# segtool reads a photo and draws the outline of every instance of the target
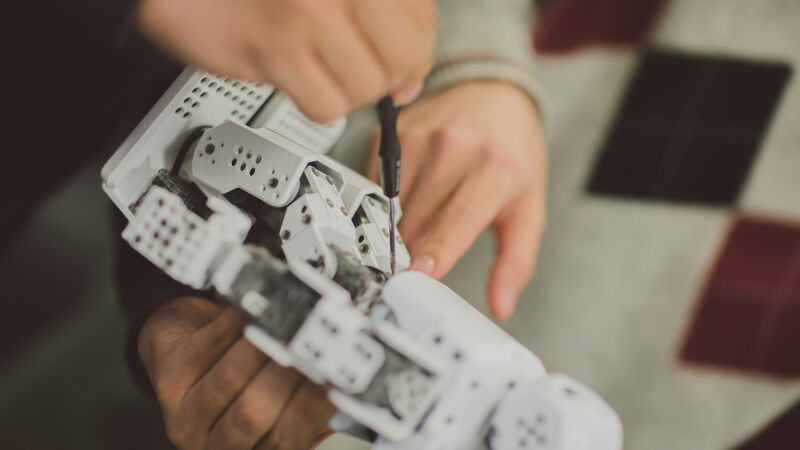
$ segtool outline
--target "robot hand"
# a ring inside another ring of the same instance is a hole
[[[402,272],[390,278],[388,200],[378,186],[322,154],[338,138],[344,123],[321,126],[306,120],[286,97],[272,92],[270,88],[217,78],[205,73],[186,71],[103,169],[104,189],[130,220],[122,236],[139,252],[180,283],[206,289],[245,312],[251,319],[244,336],[276,362],[296,369],[313,382],[328,386],[328,398],[340,411],[331,423],[335,428],[373,439],[375,449],[497,449],[518,448],[619,450],[622,446],[622,425],[611,407],[588,388],[565,376],[548,375],[537,357],[444,285],[418,272]],[[397,238],[399,268],[406,268],[409,257],[401,239]]]

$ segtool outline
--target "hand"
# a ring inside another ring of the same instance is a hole
[[[436,278],[444,276],[487,226],[491,225],[496,236],[496,259],[491,272],[488,293],[490,313],[498,320],[507,320],[512,314],[518,295],[528,282],[533,272],[540,239],[545,223],[546,154],[535,106],[527,94],[510,84],[493,81],[473,81],[462,83],[405,108],[399,116],[398,130],[402,152],[401,162],[400,199],[404,212],[399,228],[412,256],[412,270],[420,270]],[[379,175],[376,137],[367,167],[367,175],[377,182]]]
[[[253,81],[269,83],[288,93],[308,117],[319,122],[331,121],[358,107],[376,101],[391,91],[402,104],[414,99],[420,93],[422,81],[431,68],[435,41],[436,9],[434,0],[385,0],[379,1],[333,0],[318,1],[310,0],[142,0],[138,13],[139,29],[156,44],[185,62],[215,73]]]
[[[311,448],[330,434],[326,423],[336,410],[326,399],[323,389],[303,379],[302,375],[291,369],[282,367],[270,359],[241,336],[245,318],[232,308],[223,308],[204,299],[185,297],[167,303],[150,316],[140,332],[138,343],[139,353],[152,382],[164,415],[168,438],[180,449],[274,449],[281,448],[304,449]]]

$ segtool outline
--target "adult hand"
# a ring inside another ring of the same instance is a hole
[[[411,101],[420,93],[422,81],[431,68],[435,41],[436,7],[434,0],[386,0],[380,1],[334,0],[317,1],[311,0],[142,0],[138,14],[139,29],[155,43],[185,62],[222,75],[271,84],[288,93],[308,117],[319,122],[328,122],[344,115],[358,107],[376,101],[390,91],[401,104]]]
[[[513,312],[518,295],[528,282],[533,272],[540,239],[545,225],[546,153],[535,106],[526,93],[511,84],[497,81],[473,81],[462,83],[407,107],[399,115],[398,130],[402,151],[401,161],[400,200],[404,213],[399,228],[412,256],[412,269],[425,272],[436,278],[444,276],[487,226],[491,225],[496,236],[496,258],[490,276],[488,292],[490,313],[499,320],[507,320]],[[367,167],[367,175],[376,182],[379,178],[376,138]]]
[[[327,400],[323,389],[307,381],[296,371],[282,367],[270,359],[241,336],[245,318],[236,311],[199,298],[187,297],[171,301],[158,309],[147,320],[140,333],[138,343],[139,353],[152,382],[164,416],[168,437],[178,448],[185,449],[302,449],[311,448],[330,434],[326,423],[336,410]]]

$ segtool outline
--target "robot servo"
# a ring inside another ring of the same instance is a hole
[[[389,200],[377,185],[325,155],[344,130],[344,119],[324,126],[307,120],[287,96],[269,87],[221,77],[189,68],[184,71],[102,169],[103,188],[129,221],[122,237],[136,250],[171,277],[237,307],[251,319],[244,336],[277,363],[295,368],[311,380],[329,386],[328,397],[338,410],[331,422],[333,428],[372,440],[375,450],[519,449],[616,450],[622,449],[622,425],[615,411],[594,391],[566,375],[548,374],[537,357],[447,287],[421,273],[406,271],[410,258],[400,236],[396,236],[398,274],[391,275]]]

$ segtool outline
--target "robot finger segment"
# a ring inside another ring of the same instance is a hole
[[[138,203],[136,214],[123,232],[123,237],[138,251],[153,263],[175,279],[200,290],[205,287],[216,260],[231,246],[241,242],[250,222],[239,213],[234,213],[235,217],[226,217],[221,213],[212,214],[208,222],[188,208],[180,197],[164,188],[153,185]]]

